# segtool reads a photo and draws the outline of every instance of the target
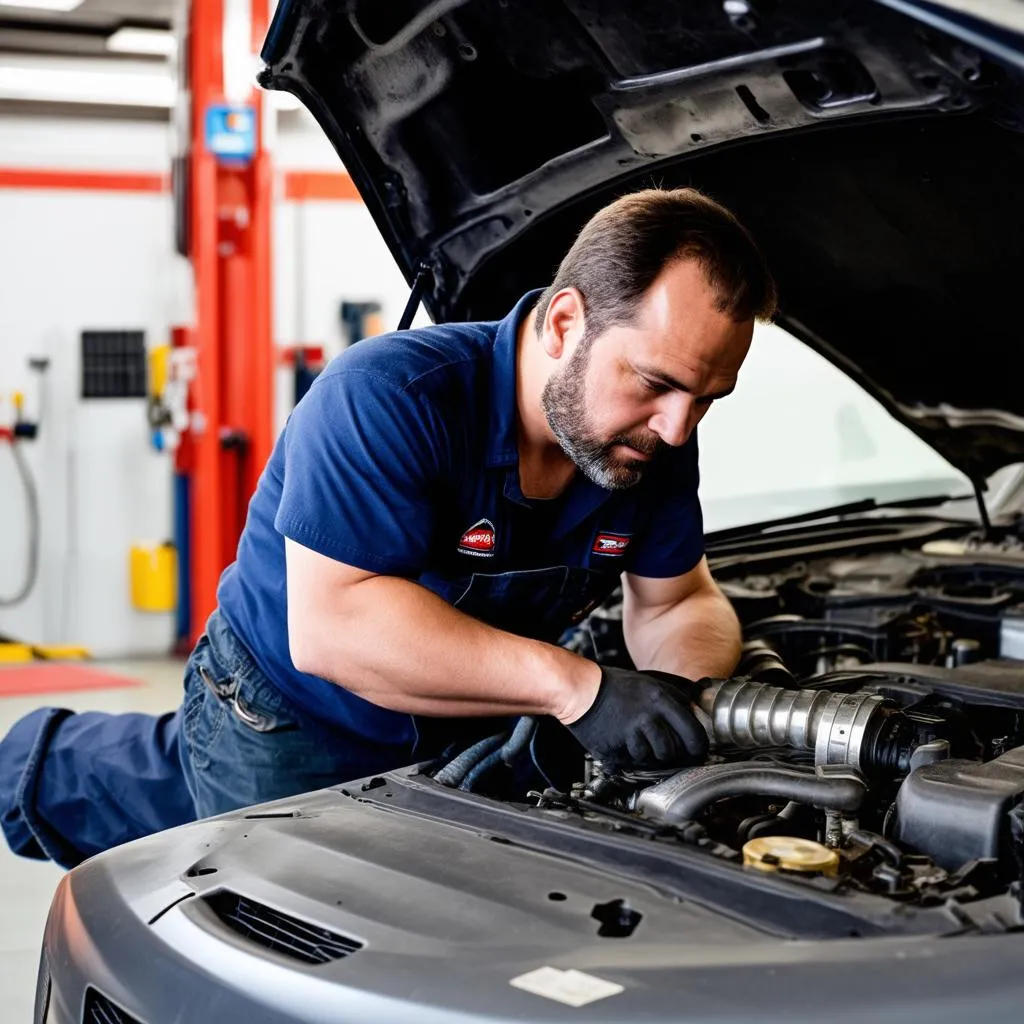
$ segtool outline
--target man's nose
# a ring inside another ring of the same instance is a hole
[[[678,447],[685,443],[694,426],[695,405],[693,396],[684,392],[673,392],[660,397],[657,411],[648,422],[649,428],[660,437],[663,442],[672,447]]]

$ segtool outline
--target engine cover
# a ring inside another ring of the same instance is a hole
[[[927,855],[944,869],[955,871],[976,859],[999,859],[1003,863],[1012,862],[1009,811],[1024,798],[1024,747],[1018,747],[987,763],[955,759],[924,765],[913,771],[901,785],[896,799],[897,811],[896,839]]]

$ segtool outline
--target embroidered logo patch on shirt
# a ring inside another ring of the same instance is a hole
[[[488,519],[481,519],[464,533],[459,542],[458,549],[459,553],[479,557],[493,557],[495,548],[495,527]]]
[[[597,534],[592,549],[592,553],[610,556],[623,556],[631,540],[631,534],[626,534],[603,531]]]

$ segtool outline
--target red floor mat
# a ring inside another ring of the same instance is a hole
[[[141,685],[140,680],[81,665],[64,663],[36,663],[36,664],[0,667],[0,697],[35,695],[60,692],[131,687]]]

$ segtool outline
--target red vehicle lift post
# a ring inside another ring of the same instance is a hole
[[[240,106],[238,96],[227,102],[223,45],[225,9],[233,0],[190,0],[185,67],[190,95],[190,152],[187,171],[187,226],[195,286],[195,321],[191,338],[197,352],[197,372],[191,395],[192,427],[180,453],[190,475],[189,499],[190,639],[195,643],[215,605],[219,575],[233,559],[249,501],[273,443],[273,371],[271,244],[273,172],[264,131],[263,96],[254,84]],[[250,110],[256,143],[247,159],[225,159],[210,149],[210,109],[234,106],[242,113]],[[268,0],[251,0],[251,53],[257,53],[268,25]]]

